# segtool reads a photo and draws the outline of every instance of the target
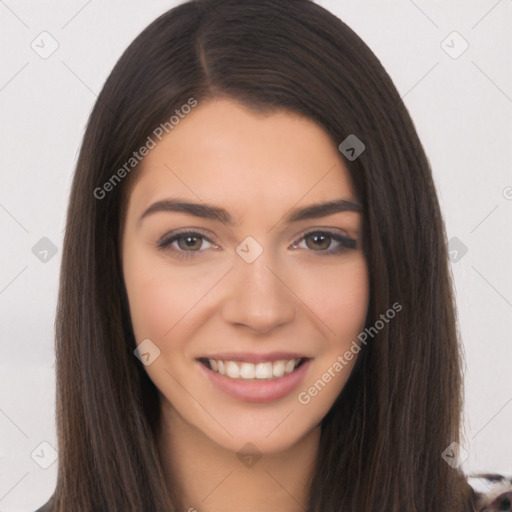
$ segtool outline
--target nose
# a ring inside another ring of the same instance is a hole
[[[296,305],[290,275],[277,265],[271,254],[270,250],[265,250],[252,263],[248,263],[236,255],[234,267],[229,274],[228,290],[222,308],[222,314],[224,321],[233,324],[246,326],[252,330],[262,334],[268,333],[277,327],[292,322],[296,314]]]

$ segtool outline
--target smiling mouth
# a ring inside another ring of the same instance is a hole
[[[310,359],[302,356],[302,358],[287,359],[277,360],[272,362],[267,361],[256,363],[237,361],[200,358],[197,360],[210,370],[231,379],[235,379],[251,381],[264,381],[277,379],[292,373]]]

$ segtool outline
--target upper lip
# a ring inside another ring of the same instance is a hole
[[[197,358],[200,359],[211,359],[227,361],[236,361],[257,363],[262,362],[273,362],[279,360],[287,360],[304,358],[308,359],[310,358],[303,354],[288,352],[273,352],[271,353],[262,354],[250,353],[217,353]]]

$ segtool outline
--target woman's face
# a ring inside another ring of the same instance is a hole
[[[319,424],[346,383],[356,358],[344,358],[364,326],[369,296],[367,266],[361,247],[361,213],[354,211],[308,211],[311,205],[341,200],[356,202],[348,174],[337,148],[323,129],[307,118],[283,112],[260,117],[228,98],[200,104],[156,145],[143,160],[139,178],[130,194],[122,241],[123,270],[135,338],[145,356],[145,370],[158,389],[168,418],[234,452],[250,442],[262,453],[273,453],[293,446]],[[146,212],[153,204],[163,201],[195,204],[182,209],[165,203]],[[211,208],[223,209],[221,214],[210,216]]]

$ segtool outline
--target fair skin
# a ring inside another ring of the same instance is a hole
[[[361,212],[347,210],[290,222],[285,219],[293,210],[337,199],[357,203],[348,174],[339,151],[326,132],[311,120],[282,110],[263,117],[227,98],[200,103],[145,157],[130,195],[122,236],[122,264],[136,344],[148,339],[161,353],[144,368],[159,391],[163,418],[158,441],[166,474],[180,485],[185,509],[201,512],[298,512],[306,507],[308,486],[318,448],[321,421],[344,386],[356,361],[356,356],[333,375],[333,363],[347,351],[365,324],[369,294],[368,270],[361,246]],[[266,390],[253,399],[234,396],[211,380],[211,374],[230,383],[236,378],[220,375],[197,359],[226,353],[237,355],[295,354],[306,358],[299,382],[281,397],[264,399]],[[139,219],[154,202],[172,198],[222,207],[234,217],[234,223],[199,217],[183,211],[155,211]],[[331,377],[326,384],[307,404],[297,399],[331,368]],[[158,240],[176,230],[201,232],[175,239],[166,247],[158,248]],[[355,245],[347,247],[334,236],[356,240]],[[249,263],[244,254],[253,255],[258,247],[263,251]],[[256,458],[244,457],[251,449]]]

